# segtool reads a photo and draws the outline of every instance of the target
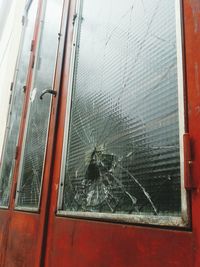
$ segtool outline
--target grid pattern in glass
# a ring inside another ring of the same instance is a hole
[[[34,81],[30,97],[29,106],[29,114],[27,122],[26,136],[24,142],[23,157],[21,161],[20,182],[17,191],[17,207],[34,208],[38,208],[40,197],[41,187],[46,146],[46,142],[48,130],[51,99],[51,96],[47,94],[40,100],[40,96],[43,90],[48,89],[52,89],[57,51],[58,43],[58,35],[60,28],[63,0],[47,0],[46,3],[44,21],[40,22],[42,23],[41,35],[38,54],[36,61],[36,68],[34,77]]]
[[[64,192],[61,210],[74,211],[125,214],[131,214],[179,216],[181,212],[180,159],[179,136],[178,93],[177,62],[175,0],[170,0],[130,0],[120,1],[108,0],[96,1],[84,0],[81,22],[75,59],[71,107],[69,125],[66,129],[68,133],[66,156],[64,161],[65,169]]]
[[[7,207],[9,202],[9,198],[12,180],[13,174],[13,170],[15,162],[15,155],[16,147],[18,139],[20,123],[22,110],[23,106],[24,96],[23,88],[26,84],[27,74],[30,55],[30,51],[34,28],[38,2],[39,1],[35,0],[28,4],[30,5],[25,17],[24,26],[24,30],[22,38],[22,47],[19,53],[20,53],[19,59],[16,71],[15,80],[13,88],[13,92],[11,106],[9,113],[5,142],[2,159],[2,163],[0,173],[0,206],[4,206]]]

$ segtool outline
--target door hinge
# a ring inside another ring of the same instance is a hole
[[[13,199],[17,198],[16,197],[17,189],[17,183],[16,181],[14,185],[14,189],[13,194],[14,192]]]
[[[31,47],[30,51],[32,52],[34,48],[34,41],[33,39],[31,43]]]
[[[22,20],[22,26],[26,25],[25,24],[25,16],[23,14],[22,18],[21,22]]]
[[[9,104],[10,106],[12,99],[12,93],[10,93]]]
[[[62,35],[59,31],[58,36],[58,40],[60,41]]]
[[[25,84],[23,87],[23,92],[26,93],[26,90],[27,88]]]
[[[13,93],[12,95],[13,85],[13,81],[10,86],[10,93],[11,91],[9,101],[9,106],[11,103],[12,97]]]
[[[189,133],[185,133],[183,136],[183,140],[184,158],[184,186],[186,190],[191,191],[189,190],[193,190],[197,187],[196,186],[193,179],[192,174],[192,166],[193,162],[192,160],[191,145],[191,141]]]
[[[73,16],[72,24],[74,25],[78,15],[76,12]]]
[[[13,87],[14,83],[12,82],[11,81],[10,90],[11,92],[13,89]]]
[[[33,55],[32,62],[32,70],[34,68],[35,62],[35,55]]]
[[[16,146],[15,155],[15,160],[17,160],[19,152],[19,146]]]

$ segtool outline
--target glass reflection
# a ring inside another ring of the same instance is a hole
[[[27,122],[26,137],[24,143],[23,157],[21,161],[20,184],[18,185],[17,200],[17,206],[32,208],[37,208],[39,204],[43,168],[45,153],[46,143],[48,128],[51,99],[50,95],[45,95],[41,101],[40,96],[41,92],[45,89],[52,89],[58,42],[58,34],[60,29],[61,15],[63,3],[63,0],[47,0],[44,21],[42,21],[42,29],[38,55],[36,61],[36,69],[34,79],[33,87],[30,98],[29,105],[29,114]]]
[[[33,34],[37,9],[38,1],[34,0],[29,4],[29,8],[25,17],[24,35],[22,39],[22,47],[20,52],[20,56],[18,66],[16,72],[16,76],[14,85],[13,89],[13,93],[11,107],[9,115],[9,119],[6,136],[3,154],[2,159],[2,164],[0,172],[0,206],[8,206],[10,192],[13,174],[13,170],[15,162],[15,154],[19,131],[22,110],[24,98],[23,88],[26,84],[27,75],[30,53],[31,43],[33,38]]]
[[[62,209],[69,211],[81,211],[129,214],[180,215],[181,210],[179,133],[177,67],[176,32],[175,9],[174,0],[167,1],[159,0],[147,1],[133,0],[120,1],[108,0],[96,1],[84,0],[81,23],[79,31],[80,40],[77,46],[74,70],[74,76],[71,107],[68,143],[66,154],[65,167],[64,199]]]

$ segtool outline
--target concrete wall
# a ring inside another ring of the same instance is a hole
[[[21,22],[25,4],[26,0],[0,0],[0,61],[0,155],[1,155],[6,125],[8,107],[9,105],[10,89],[10,85],[13,80],[14,73],[15,67],[19,46],[20,38],[22,27],[22,22]]]

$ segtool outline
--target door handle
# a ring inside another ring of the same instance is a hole
[[[57,92],[55,90],[49,89],[45,89],[41,92],[40,99],[42,100],[44,95],[48,93],[49,94],[51,94],[55,96],[57,95]]]

